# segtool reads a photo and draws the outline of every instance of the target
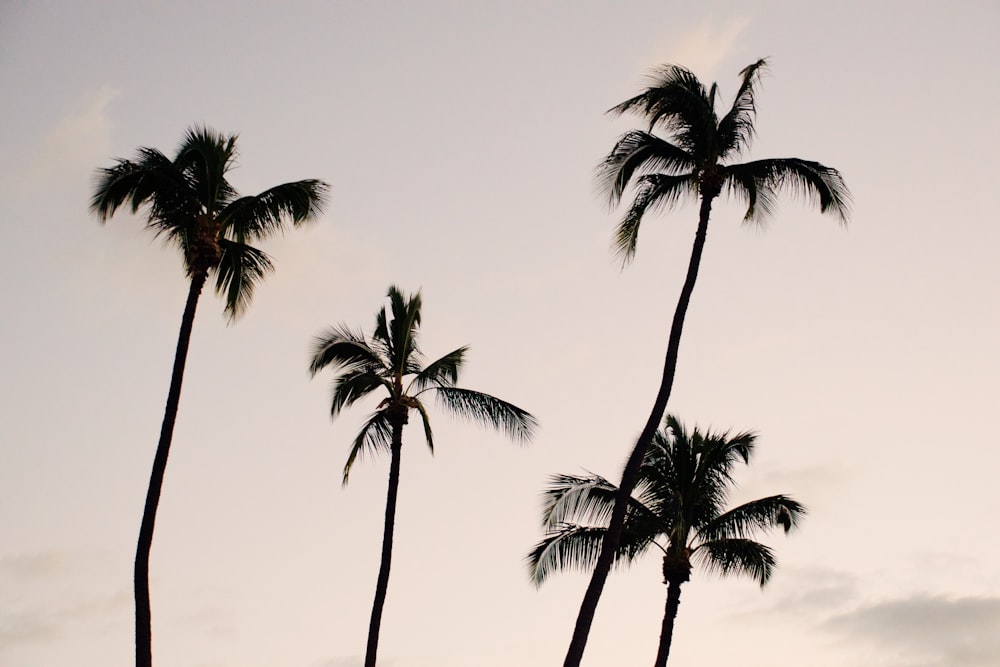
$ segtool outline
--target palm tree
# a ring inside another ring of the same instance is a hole
[[[687,198],[699,199],[699,219],[686,277],[674,312],[659,390],[648,419],[624,467],[618,495],[591,579],[581,606],[563,667],[579,667],[595,613],[621,534],[628,498],[638,480],[640,464],[665,411],[672,387],[684,319],[697,277],[713,201],[725,191],[747,205],[745,222],[762,221],[772,210],[778,191],[785,190],[818,204],[821,212],[833,214],[846,223],[851,196],[839,172],[820,163],[797,158],[768,159],[739,163],[731,162],[747,151],[754,135],[756,89],[767,64],[763,58],[741,71],[742,81],[730,109],[720,118],[716,112],[717,84],[707,90],[694,74],[682,67],[670,64],[655,71],[649,88],[608,111],[613,114],[635,113],[648,122],[648,129],[624,133],[599,167],[598,178],[612,205],[618,204],[628,186],[634,186],[635,198],[616,230],[615,247],[624,265],[634,257],[640,224],[647,212],[670,208]],[[657,127],[669,136],[665,139],[652,133]]]
[[[384,305],[377,315],[374,331],[370,339],[342,325],[333,328],[317,339],[310,368],[313,375],[329,366],[339,371],[332,390],[331,416],[336,417],[343,409],[372,394],[380,394],[382,398],[353,441],[343,473],[343,484],[347,483],[350,470],[359,456],[389,449],[390,465],[381,560],[367,641],[365,667],[375,666],[382,612],[386,597],[391,561],[403,431],[412,409],[419,414],[426,443],[433,453],[433,436],[425,401],[428,396],[434,395],[443,407],[457,415],[498,429],[516,441],[528,441],[537,423],[533,416],[520,408],[487,394],[455,386],[468,348],[463,346],[426,365],[419,347],[418,338],[421,316],[421,294],[406,296],[396,286],[388,289],[389,312]]]
[[[666,666],[682,585],[689,580],[694,563],[723,575],[749,575],[763,586],[771,575],[776,562],[770,548],[750,538],[755,532],[779,526],[788,532],[806,512],[799,503],[784,495],[767,496],[725,511],[726,500],[733,485],[731,471],[738,460],[748,464],[755,442],[755,434],[747,432],[736,435],[689,432],[672,416],[667,416],[664,427],[656,432],[640,468],[637,485],[630,496],[621,539],[615,551],[615,563],[629,564],[655,546],[663,555],[662,573],[668,591],[655,667]],[[555,475],[545,493],[543,525],[547,533],[527,557],[533,583],[540,586],[553,571],[571,568],[592,568],[596,563],[619,488],[599,475],[575,476]]]
[[[114,166],[99,170],[90,207],[103,223],[126,203],[134,214],[144,208],[147,227],[181,250],[190,285],[181,323],[163,421],[155,456],[138,539],[134,576],[136,608],[136,667],[151,666],[151,627],[148,570],[155,520],[180,397],[184,369],[197,303],[208,276],[215,275],[217,293],[225,297],[227,318],[232,322],[248,308],[255,287],[273,267],[270,257],[250,244],[282,231],[287,221],[297,225],[317,218],[328,186],[319,180],[305,180],[278,185],[255,196],[239,196],[226,177],[236,158],[236,135],[225,136],[203,127],[189,128],[173,160],[154,148],[141,147],[134,160],[118,159]]]

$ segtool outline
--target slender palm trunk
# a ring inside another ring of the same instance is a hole
[[[399,481],[402,427],[403,423],[393,423],[393,438],[391,448],[391,461],[385,513],[385,520],[381,560],[374,602],[371,614],[365,661],[365,667],[375,667],[381,619],[387,592],[391,562],[395,514]]]
[[[603,538],[600,553],[590,582],[584,596],[563,667],[579,667],[582,659],[597,606],[620,540],[628,500],[638,480],[641,463],[664,414],[671,391],[676,368],[681,335],[685,316],[696,280],[706,238],[712,202],[717,193],[702,193],[699,220],[686,277],[673,317],[660,387],[651,412],[624,469],[612,513],[608,529]]]
[[[149,577],[149,561],[157,509],[177,414],[186,359],[198,300],[207,277],[206,272],[199,272],[191,277],[190,286],[179,333],[165,411],[146,497],[137,546],[134,574],[136,662],[137,667],[151,667],[152,662],[151,647],[151,623]]]
[[[668,583],[668,591],[661,631],[659,647],[655,662],[653,667],[666,667],[671,645],[673,628],[679,605],[679,601],[681,590],[681,582],[677,581],[672,581]]]

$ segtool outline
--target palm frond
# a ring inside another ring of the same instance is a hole
[[[343,470],[342,484],[347,485],[350,471],[357,460],[367,455],[373,455],[381,450],[390,450],[392,438],[392,428],[384,411],[378,411],[370,416],[357,435],[352,443],[348,459]]]
[[[444,386],[432,388],[441,404],[455,414],[463,418],[495,428],[517,442],[525,442],[530,439],[537,424],[535,418],[528,412],[512,404],[485,393],[461,388]]]
[[[850,213],[851,196],[842,176],[837,170],[812,161],[795,158],[781,158],[754,161],[724,167],[724,173],[729,185],[738,184],[738,189],[746,190],[748,183],[752,182],[759,201],[762,192],[775,193],[782,190],[788,191],[792,196],[804,199],[807,204],[818,205],[821,212],[836,215],[845,225]],[[760,214],[769,213],[769,208],[754,207],[754,198],[744,218],[749,221],[762,219]]]
[[[647,174],[638,178],[636,195],[633,202],[622,221],[616,228],[614,246],[616,255],[620,257],[623,265],[631,261],[635,254],[640,224],[647,211],[673,207],[685,195],[698,197],[698,179],[693,173],[675,176],[664,174]]]
[[[424,432],[426,443],[432,454],[434,453],[434,447],[433,434],[428,413],[424,404],[418,400],[414,400],[415,408],[419,413]]]
[[[312,376],[328,366],[346,370],[368,368],[375,372],[376,368],[388,372],[385,361],[371,346],[362,334],[354,332],[344,325],[339,325],[329,329],[327,333],[315,339],[312,358],[309,369]]]
[[[418,392],[433,386],[453,386],[457,381],[468,347],[463,346],[432,362],[422,369],[418,370],[410,385],[412,389]]]
[[[712,143],[717,123],[713,106],[714,98],[710,97],[704,86],[690,70],[676,65],[665,65],[652,73],[649,86],[638,95],[610,109],[609,113],[618,115],[628,112],[636,113],[648,121],[649,130],[659,125],[672,137],[672,141],[698,159],[709,149]]]
[[[729,538],[709,541],[699,545],[692,554],[693,560],[707,571],[724,576],[735,575],[745,575],[757,580],[762,587],[770,577],[776,564],[772,550],[767,546],[749,539]]]
[[[369,370],[365,367],[341,371],[334,381],[331,396],[331,417],[335,417],[345,408],[350,406],[380,389],[386,389],[387,393],[391,395],[392,389],[391,383],[380,375]]]
[[[675,175],[680,172],[693,171],[695,165],[690,155],[682,149],[650,133],[638,130],[633,130],[623,135],[598,167],[597,177],[600,188],[607,193],[609,203],[613,206],[619,202],[624,191],[635,174],[650,173],[664,171]]]
[[[422,300],[420,292],[407,296],[397,287],[393,285],[388,289],[387,297],[390,302],[392,317],[388,324],[388,332],[393,352],[392,367],[397,373],[404,374],[411,371],[413,362],[411,358],[415,353],[419,355],[418,335],[421,318],[421,310]]]
[[[278,185],[255,196],[240,197],[229,204],[219,215],[219,221],[225,234],[231,238],[255,240],[264,238],[282,230],[286,221],[290,221],[294,225],[313,220],[321,213],[328,189],[326,184],[318,180],[303,180]]]
[[[572,569],[587,571],[593,568],[599,554],[606,527],[571,525],[558,525],[525,556],[530,576],[536,587],[541,585],[549,575],[557,571]],[[644,553],[652,541],[648,537],[638,535],[624,528],[618,548],[615,551],[613,563],[617,566],[628,564]]]
[[[727,511],[700,527],[698,532],[702,539],[711,540],[726,538],[748,538],[758,531],[766,531],[779,526],[787,533],[800,522],[806,513],[805,507],[796,501],[784,495],[775,495],[754,500]]]
[[[192,186],[202,207],[213,216],[218,214],[235,198],[236,192],[226,179],[226,174],[233,165],[237,155],[236,143],[238,135],[224,135],[205,126],[193,126],[187,131],[174,160],[179,170],[188,175]]]
[[[598,475],[576,476],[578,475],[551,475],[548,485],[543,493],[542,523],[545,530],[552,530],[555,526],[565,524],[586,524],[603,525],[609,522],[618,487],[606,479]]]
[[[230,323],[244,313],[250,304],[255,288],[274,267],[268,255],[260,250],[243,243],[221,239],[219,242],[222,253],[220,261],[216,269],[216,293],[225,297],[226,305],[225,311]]]
[[[761,59],[742,70],[740,74],[742,78],[741,83],[730,110],[719,122],[717,134],[719,138],[719,158],[740,154],[749,147],[755,133],[754,126],[756,110],[755,97],[756,91],[767,65],[765,59]]]

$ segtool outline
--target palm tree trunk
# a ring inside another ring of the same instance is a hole
[[[178,409],[184,371],[198,300],[207,277],[206,272],[199,272],[192,276],[177,343],[171,379],[161,431],[155,455],[138,538],[134,572],[136,667],[151,667],[151,623],[149,577],[149,561],[157,509]]]
[[[659,647],[655,662],[653,667],[666,667],[672,640],[672,635],[674,623],[677,614],[681,589],[681,582],[671,581],[668,585],[668,592],[661,632]]]
[[[706,238],[709,219],[714,195],[703,193],[700,208],[699,221],[686,276],[673,317],[660,387],[651,412],[624,469],[607,531],[603,537],[600,554],[580,608],[573,635],[564,663],[564,667],[579,667],[599,600],[613,561],[621,536],[628,500],[638,480],[641,463],[657,429],[662,420],[671,391],[676,369],[681,334],[686,313],[696,280]]]
[[[385,515],[385,520],[381,560],[374,602],[371,614],[365,661],[365,667],[375,667],[381,619],[386,596],[390,571],[395,516],[400,470],[401,439],[403,424],[394,423],[388,488]]]

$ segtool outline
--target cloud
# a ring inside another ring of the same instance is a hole
[[[46,187],[52,179],[67,174],[90,172],[98,162],[107,160],[107,155],[110,151],[112,124],[107,112],[110,103],[121,94],[116,88],[105,85],[70,104],[70,110],[41,136],[28,161],[28,166],[23,177],[29,187]]]
[[[897,664],[930,667],[946,667],[956,665],[967,667],[992,667],[1000,663],[1000,597],[966,597],[952,598],[921,593],[904,598],[892,599],[860,607],[853,611],[832,617],[824,623],[826,628],[855,641],[859,640],[897,654],[902,661]]]
[[[750,23],[749,17],[733,17],[719,23],[709,18],[691,29],[686,28],[679,36],[675,33],[670,35],[648,53],[643,67],[656,66],[669,63],[681,65],[693,71],[703,82],[715,80],[719,74],[719,65],[732,53],[739,37]]]

